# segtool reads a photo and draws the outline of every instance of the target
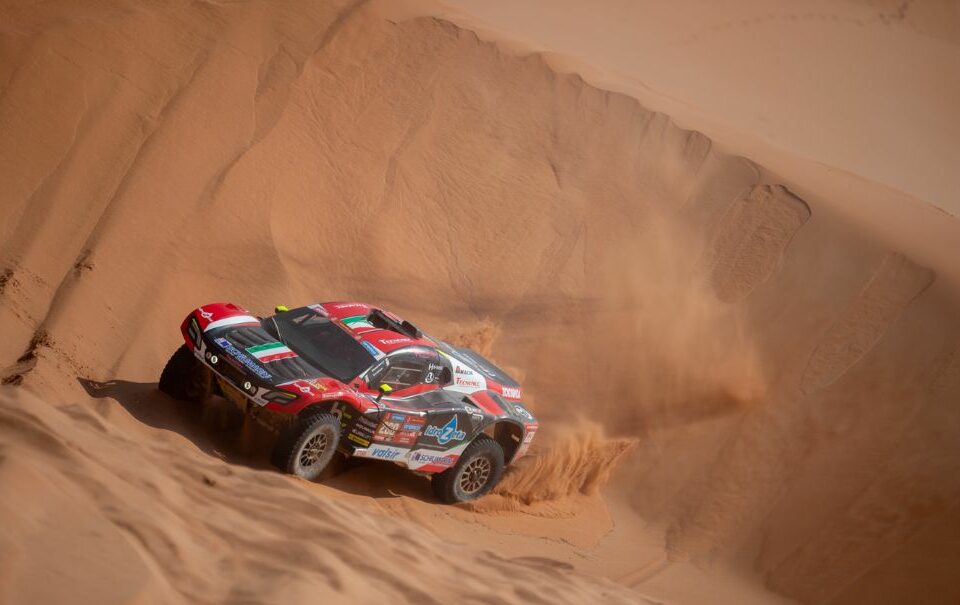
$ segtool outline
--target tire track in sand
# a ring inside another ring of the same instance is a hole
[[[811,354],[801,379],[801,390],[805,393],[812,393],[833,383],[857,363],[880,339],[889,327],[895,322],[910,303],[932,284],[935,276],[933,272],[916,264],[899,253],[888,253],[859,294],[827,331]]]
[[[769,278],[780,263],[786,248],[797,232],[812,215],[808,205],[780,185],[756,185],[736,199],[722,218],[717,234],[714,239],[710,280],[717,295],[723,302],[733,302],[743,299],[757,286]]]

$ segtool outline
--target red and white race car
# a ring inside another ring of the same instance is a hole
[[[278,306],[276,314],[262,319],[231,303],[215,303],[196,308],[180,325],[185,344],[176,351],[162,372],[158,388],[176,398],[202,403],[217,393],[236,403],[243,411],[279,432],[271,461],[283,471],[309,479],[317,479],[337,451],[345,455],[390,461],[431,476],[435,494],[446,503],[475,499],[491,490],[501,478],[505,467],[525,454],[537,430],[537,420],[523,404],[521,386],[501,369],[470,349],[456,347],[426,335],[410,323],[389,312],[360,302],[333,302],[288,309]]]

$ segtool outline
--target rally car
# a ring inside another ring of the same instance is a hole
[[[232,303],[207,304],[192,311],[180,326],[185,343],[172,356],[161,373],[158,389],[176,398],[201,403],[216,393],[226,397],[250,416],[278,433],[271,460],[281,470],[311,480],[318,478],[338,451],[343,455],[389,461],[430,476],[436,497],[450,503],[475,499],[491,490],[501,479],[504,469],[527,452],[539,425],[522,401],[522,387],[499,368],[475,352],[430,337],[393,313],[359,302],[331,302],[295,308],[277,307],[274,315],[261,318]]]

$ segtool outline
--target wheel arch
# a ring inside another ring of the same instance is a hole
[[[491,437],[499,444],[503,451],[505,465],[508,466],[512,463],[523,440],[524,434],[524,429],[523,425],[516,421],[509,419],[501,419],[485,428],[484,433]]]
[[[318,401],[307,404],[296,414],[298,418],[302,419],[314,414],[323,413],[331,413],[335,405],[339,403],[349,404],[339,400],[330,400],[328,401]]]

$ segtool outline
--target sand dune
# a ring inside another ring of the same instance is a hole
[[[451,549],[449,542],[416,525],[367,512],[297,485],[297,481],[272,472],[231,465],[197,450],[180,436],[141,430],[133,422],[113,422],[117,406],[64,405],[58,409],[23,391],[4,393],[0,416],[5,435],[1,472],[5,496],[2,509],[8,531],[3,535],[5,601],[30,603],[72,600],[78,596],[89,602],[177,601],[214,602],[353,600],[365,602],[386,598],[401,602],[442,603],[450,593],[473,602],[580,602],[596,600],[635,602],[624,590],[609,583],[583,579],[548,566],[477,550]],[[153,403],[162,405],[163,396],[153,396]]]
[[[0,380],[0,503],[7,529],[0,536],[0,600],[28,603],[74,598],[88,602],[360,601],[573,602],[955,602],[960,483],[958,256],[960,223],[926,203],[859,178],[845,177],[775,151],[743,158],[726,151],[733,145],[681,127],[627,95],[599,89],[541,56],[498,45],[444,19],[386,14],[383,6],[344,2],[148,4],[109,0],[93,4],[7,2],[0,9]],[[265,469],[263,434],[221,431],[221,410],[187,411],[154,390],[160,367],[178,344],[177,326],[188,309],[210,300],[233,300],[255,310],[338,298],[377,301],[437,333],[479,347],[521,377],[544,427],[536,455],[506,479],[498,493],[467,507],[439,507],[422,480],[381,464],[353,466],[323,484],[304,484]]]
[[[810,217],[810,210],[803,201],[795,197],[782,187],[763,186],[754,188],[737,199],[727,212],[718,230],[714,247],[712,282],[718,298],[726,302],[742,299],[776,270],[789,243],[796,233]]]
[[[901,255],[890,253],[881,262],[875,273],[842,316],[836,322],[812,354],[802,379],[801,388],[805,391],[812,391],[828,385],[841,376],[874,346],[888,328],[906,308],[934,279],[934,275],[930,270],[917,266]]]

